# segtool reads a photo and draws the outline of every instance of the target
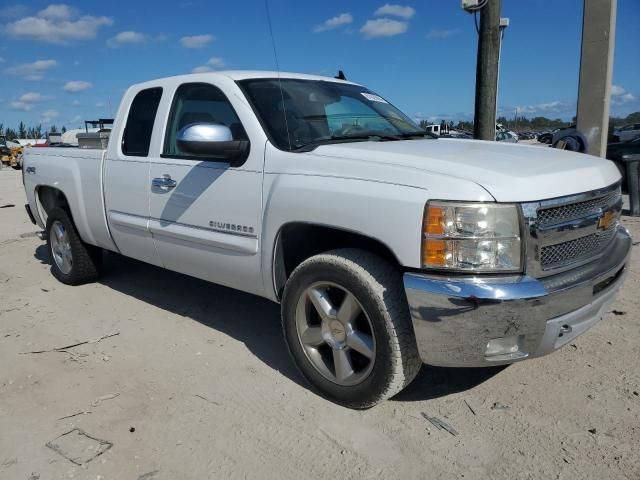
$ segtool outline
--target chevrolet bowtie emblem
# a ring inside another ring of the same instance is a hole
[[[605,211],[598,221],[598,229],[603,230],[607,230],[616,220],[616,215],[613,210]]]

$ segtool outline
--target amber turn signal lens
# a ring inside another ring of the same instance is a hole
[[[423,222],[423,232],[429,235],[442,235],[444,232],[444,210],[442,207],[432,206],[428,206],[425,210]]]
[[[425,239],[423,242],[423,265],[436,266],[444,266],[446,262],[446,248],[445,241],[441,240]]]

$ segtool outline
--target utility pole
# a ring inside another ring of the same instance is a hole
[[[489,0],[480,11],[480,19],[477,58],[474,122],[474,138],[485,140],[495,140],[495,132],[498,71],[500,48],[500,22],[501,0]]]
[[[577,111],[577,129],[586,137],[588,145],[587,153],[602,157],[606,156],[612,74],[613,56],[615,37],[616,9],[616,0],[584,0],[582,43]]]

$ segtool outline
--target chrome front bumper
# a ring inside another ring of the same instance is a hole
[[[631,238],[625,227],[619,226],[606,255],[596,261],[559,274],[539,279],[527,276],[491,277],[454,276],[450,277],[409,273],[404,274],[404,283],[419,351],[423,362],[433,365],[463,367],[500,365],[547,354],[563,346],[598,322],[620,287],[626,274],[626,266],[631,248]]]

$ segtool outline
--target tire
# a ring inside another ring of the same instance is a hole
[[[286,283],[282,303],[283,331],[288,348],[297,367],[310,384],[326,398],[349,408],[366,409],[397,394],[415,378],[422,364],[418,352],[401,273],[384,259],[366,251],[357,249],[338,249],[308,258],[296,268]],[[327,300],[334,315],[322,316],[316,302],[324,306]],[[337,361],[346,357],[350,360],[347,364],[353,368],[339,369]],[[353,321],[343,322],[346,317],[353,317]],[[322,335],[322,339],[317,338],[319,328]],[[343,308],[348,304],[354,308]]]
[[[51,262],[51,271],[54,277],[64,284],[73,285],[78,285],[94,281],[99,277],[102,261],[102,250],[97,247],[86,244],[81,239],[68,213],[60,208],[53,208],[48,215],[46,228],[47,238],[47,248]]]

